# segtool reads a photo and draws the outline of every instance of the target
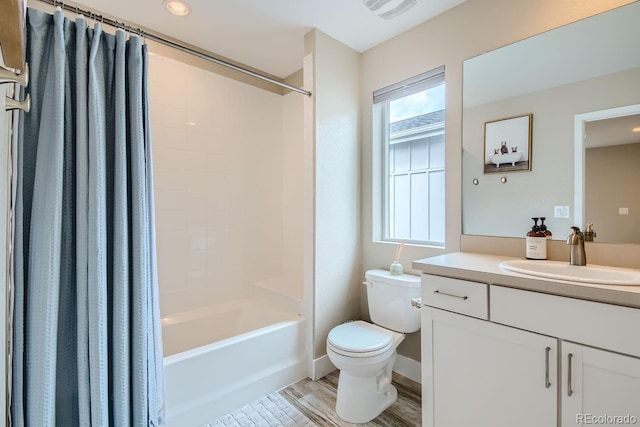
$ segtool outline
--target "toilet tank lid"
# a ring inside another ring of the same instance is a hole
[[[383,282],[384,283],[398,286],[411,287],[420,287],[420,277],[418,276],[408,274],[396,275],[391,275],[388,270],[377,269],[373,269],[367,271],[365,275],[366,280],[369,281]]]

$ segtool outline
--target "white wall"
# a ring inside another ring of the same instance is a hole
[[[297,162],[291,158],[302,154],[290,148],[295,145],[296,129],[290,126],[284,133],[284,125],[299,120],[298,128],[302,129],[301,118],[292,116],[297,109],[288,98],[156,54],[150,56],[150,95],[157,225],[157,237],[161,311],[164,315],[248,295],[254,282],[281,283],[270,279],[284,277],[283,258],[293,258],[291,263],[299,263],[295,241],[297,206],[296,197],[301,198],[301,190],[289,181],[300,171]],[[279,289],[296,297],[301,294],[302,283],[296,289]],[[286,274],[299,275],[287,263]],[[293,227],[285,233],[283,227],[284,220]]]
[[[362,280],[360,273],[360,190],[359,93],[360,55],[356,52],[319,31],[315,30],[305,36],[306,51],[313,54],[313,97],[315,113],[315,152],[315,208],[314,353],[312,357],[316,359],[326,354],[326,338],[331,328],[349,319],[360,318],[360,289]]]
[[[406,271],[410,271],[411,260],[458,250],[460,246],[461,226],[461,194],[462,64],[465,59],[539,33],[630,2],[626,0],[468,0],[457,7],[387,42],[369,50],[362,55],[362,91],[361,95],[362,117],[362,174],[363,208],[362,223],[363,271],[370,268],[387,268],[395,253],[395,246],[373,241],[373,214],[375,210],[373,189],[375,177],[372,165],[377,155],[372,149],[372,92],[389,85],[440,66],[445,65],[446,103],[446,216],[446,248],[442,250],[430,248],[406,247],[402,259]],[[412,334],[400,345],[399,353],[420,361],[419,334]]]

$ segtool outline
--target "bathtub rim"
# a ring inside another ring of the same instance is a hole
[[[275,323],[237,335],[218,341],[201,346],[195,347],[191,349],[178,353],[167,356],[163,356],[163,365],[166,366],[172,364],[181,362],[190,358],[196,357],[200,355],[205,354],[218,348],[228,347],[244,340],[263,335],[271,331],[277,330],[288,326],[294,323],[307,320],[302,314],[297,314],[297,319],[285,320]]]

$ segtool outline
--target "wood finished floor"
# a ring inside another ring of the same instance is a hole
[[[318,426],[338,426],[342,427],[355,426],[382,426],[386,427],[407,426],[415,427],[421,425],[421,385],[403,376],[393,373],[393,383],[398,391],[398,400],[375,419],[367,423],[359,424],[348,423],[340,419],[335,412],[336,395],[339,371],[334,372],[316,381],[311,380],[307,378],[279,391],[280,395]]]

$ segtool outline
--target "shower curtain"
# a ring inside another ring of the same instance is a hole
[[[147,52],[139,37],[118,30],[115,35],[104,33],[99,22],[92,30],[82,16],[69,21],[58,8],[53,16],[30,8],[27,14],[27,58],[30,68],[31,113],[21,113],[16,157],[17,171],[15,208],[11,418],[14,426],[156,426],[163,419],[162,359],[157,286],[147,88]]]

